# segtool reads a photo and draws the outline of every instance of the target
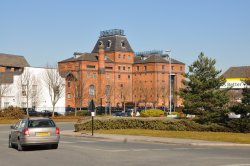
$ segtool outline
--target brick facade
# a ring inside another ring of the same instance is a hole
[[[101,105],[105,106],[109,104],[112,106],[122,106],[123,103],[136,103],[137,105],[160,106],[169,106],[169,62],[164,55],[158,54],[152,54],[144,56],[135,56],[133,51],[126,38],[123,34],[114,34],[110,35],[104,36],[101,35],[91,53],[78,53],[74,57],[58,62],[61,75],[66,78],[66,95],[65,99],[66,106],[75,107],[87,107],[90,100],[93,99],[97,105]],[[185,72],[185,64],[171,58],[172,86],[173,95],[172,100],[175,106],[180,106],[182,103],[181,99],[174,93],[182,86],[181,82],[183,78],[182,74]]]

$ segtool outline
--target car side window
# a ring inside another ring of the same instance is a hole
[[[15,129],[18,129],[20,125],[21,121],[22,120],[18,121],[15,125]]]
[[[25,121],[22,121],[20,124],[19,128],[24,128],[25,126]]]

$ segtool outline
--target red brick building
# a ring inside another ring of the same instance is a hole
[[[136,103],[136,105],[159,106],[169,106],[169,73],[170,66],[168,55],[155,52],[142,53],[135,56],[134,52],[122,30],[114,29],[116,30],[102,31],[98,40],[91,53],[74,53],[74,57],[58,62],[61,75],[66,78],[66,106],[75,107],[86,107],[91,99],[95,100],[96,105],[111,106],[121,106],[125,103]],[[185,64],[176,60],[171,59],[172,100],[172,104],[179,107],[182,103],[181,99],[174,93],[182,86],[181,82],[183,78],[182,74],[185,72]]]

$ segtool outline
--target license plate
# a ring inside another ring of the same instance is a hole
[[[50,133],[48,132],[38,132],[37,131],[36,136],[50,136]]]

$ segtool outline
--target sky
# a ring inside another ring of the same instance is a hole
[[[91,52],[100,35],[100,31],[112,29],[123,29],[132,48],[135,52],[155,50],[171,50],[171,57],[184,63],[188,66],[192,64],[197,59],[200,52],[204,52],[205,56],[216,60],[216,68],[225,72],[229,67],[236,66],[250,66],[250,0],[126,0],[122,1],[116,0],[41,0],[0,0],[0,53],[20,55],[24,56],[32,67],[43,67],[48,64],[52,65],[62,60],[72,57],[74,52]]]

